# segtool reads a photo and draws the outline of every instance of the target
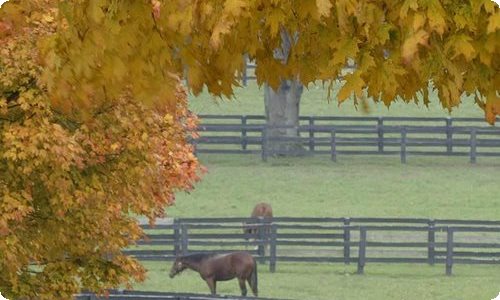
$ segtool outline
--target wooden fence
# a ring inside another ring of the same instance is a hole
[[[99,297],[93,293],[83,292],[74,296],[74,300],[145,300],[250,300],[248,299],[257,300],[286,300],[284,299],[258,298],[252,297],[246,297],[223,295],[214,295],[216,296],[202,294],[184,293],[161,292],[147,291],[116,290],[110,290],[108,296]]]
[[[247,58],[246,62],[245,67],[243,71],[241,81],[243,85],[243,86],[247,86],[249,80],[256,80],[255,71],[256,67],[257,67],[254,61],[249,61]],[[356,68],[356,66],[353,61],[351,61],[344,67],[339,76],[338,79],[342,81],[344,75],[348,73],[352,73]]]
[[[453,264],[500,264],[500,221],[458,220],[407,219],[399,218],[298,218],[284,217],[270,219],[220,218],[176,219],[169,223],[162,222],[153,228],[143,224],[148,236],[146,240],[139,241],[138,245],[124,252],[141,260],[168,261],[178,256],[196,252],[217,252],[221,253],[245,250],[250,252],[262,263],[268,263],[271,272],[275,272],[278,262],[305,262],[357,264],[357,273],[362,274],[367,263],[398,263],[443,264],[447,275],[451,275]],[[259,229],[257,234],[250,236],[243,232],[244,224],[250,224]]]
[[[500,157],[500,127],[487,126],[484,120],[479,118],[427,118],[405,117],[360,117],[304,116],[300,117],[300,124],[296,127],[275,127],[266,126],[264,116],[252,115],[200,115],[202,122],[199,128],[200,138],[192,141],[196,148],[197,153],[252,154],[260,154],[265,162],[269,156],[277,155],[267,146],[272,142],[279,142],[286,143],[293,142],[301,144],[306,154],[314,155],[318,154],[329,155],[332,161],[336,161],[340,155],[399,155],[402,163],[406,163],[408,156],[468,156],[471,163],[475,163],[478,157]],[[293,128],[300,132],[298,137],[269,138],[268,130],[288,129]]]

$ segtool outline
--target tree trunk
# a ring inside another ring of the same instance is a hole
[[[265,102],[266,121],[268,126],[267,135],[267,152],[271,155],[301,156],[305,154],[305,150],[300,141],[282,140],[288,138],[301,137],[298,130],[299,122],[299,105],[303,89],[303,85],[297,80],[282,80],[277,92],[266,84],[264,88],[265,92],[264,98]],[[288,128],[275,128],[284,126]]]
[[[264,95],[266,118],[268,129],[266,133],[267,139],[267,154],[272,155],[301,156],[305,154],[305,149],[299,141],[287,141],[282,139],[300,137],[298,129],[299,123],[299,110],[300,100],[303,90],[303,86],[298,78],[293,79],[282,79],[277,91],[265,84],[264,89],[265,95]],[[280,31],[281,39],[281,47],[274,50],[274,58],[281,61],[283,64],[287,63],[293,44],[297,39],[297,35],[292,36],[282,27]],[[285,128],[275,128],[280,126]]]

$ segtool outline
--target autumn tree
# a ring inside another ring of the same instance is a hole
[[[307,0],[303,1],[284,0],[167,1],[154,0],[129,2],[125,1],[88,0],[77,2],[66,1],[62,4],[70,29],[59,34],[52,52],[47,56],[51,85],[49,89],[53,99],[80,104],[90,103],[89,94],[95,95],[97,89],[91,88],[105,83],[130,84],[137,99],[147,103],[154,101],[159,89],[167,95],[173,86],[165,84],[167,70],[177,73],[186,71],[192,93],[199,93],[205,85],[212,94],[230,96],[244,68],[244,53],[257,62],[256,75],[259,84],[269,84],[273,89],[266,89],[266,95],[278,94],[273,101],[266,101],[269,115],[281,116],[279,120],[270,120],[271,125],[294,125],[298,120],[300,85],[308,86],[318,80],[332,88],[349,58],[358,66],[354,72],[345,76],[345,82],[337,96],[340,104],[348,100],[358,103],[369,98],[389,105],[399,96],[408,102],[429,102],[428,88],[429,82],[436,91],[443,107],[450,110],[459,105],[462,93],[472,94],[475,102],[485,111],[486,121],[493,123],[500,110],[500,100],[497,93],[499,64],[499,7],[491,0],[454,1],[447,0],[407,1],[392,0],[354,1]]]
[[[183,138],[193,121],[186,109],[185,93],[179,86],[178,75],[186,71],[192,93],[199,93],[205,86],[211,94],[230,96],[244,68],[243,53],[257,62],[256,74],[259,84],[267,83],[275,90],[285,81],[296,80],[305,86],[319,80],[332,87],[349,58],[356,63],[357,69],[347,76],[337,96],[339,103],[372,99],[389,105],[399,96],[410,102],[429,102],[427,87],[430,81],[437,91],[442,106],[450,110],[458,106],[463,93],[474,94],[474,100],[485,112],[485,119],[492,124],[500,113],[499,78],[500,11],[491,0],[454,1],[448,0],[338,0],[223,0],[140,0],[12,0],[2,7],[1,16],[1,103],[0,187],[2,191],[0,225],[0,264],[8,271],[0,276],[0,289],[7,289],[11,295],[47,295],[56,291],[67,294],[83,286],[95,289],[106,288],[142,276],[138,265],[118,251],[141,234],[129,212],[155,217],[171,199],[175,190],[191,187],[197,164]],[[286,59],[275,55],[277,49],[284,49],[282,31],[290,36]],[[118,226],[110,232],[108,226]]]
[[[196,128],[196,118],[187,111],[186,92],[175,75],[170,75],[173,86],[170,97],[148,107],[135,99],[126,86],[114,97],[93,105],[84,112],[54,105],[47,91],[49,82],[43,78],[44,67],[38,46],[50,40],[58,29],[57,2],[43,1],[12,1],[2,7],[0,28],[0,292],[9,299],[69,299],[82,288],[98,291],[143,280],[145,271],[135,259],[122,254],[122,249],[142,237],[142,231],[134,215],[142,215],[153,219],[163,215],[165,207],[173,203],[175,191],[190,189],[197,178],[198,164],[186,139],[188,133]]]

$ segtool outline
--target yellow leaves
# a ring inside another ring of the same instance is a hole
[[[454,81],[447,79],[445,82],[438,86],[439,94],[438,94],[440,98],[442,106],[450,111],[454,107],[458,106],[460,103],[460,96],[461,94],[457,86]]]
[[[372,74],[368,83],[368,91],[371,96],[377,99],[381,97],[385,105],[389,106],[395,98],[398,90],[403,90],[407,86],[400,87],[400,80],[406,73],[405,69],[402,68],[397,65],[393,64],[392,60],[386,60],[380,64],[375,67],[371,70],[370,74]]]
[[[447,26],[444,17],[446,13],[438,0],[429,0],[428,4],[427,2],[428,7],[427,12],[427,16],[429,21],[429,25],[432,31],[434,31],[441,35],[445,32]]]
[[[357,40],[351,38],[343,37],[344,38],[339,38],[334,41],[330,43],[330,47],[335,50],[332,58],[330,61],[330,65],[339,65],[343,67],[346,63],[348,58],[352,58],[357,56],[359,50]]]
[[[493,33],[497,31],[500,27],[500,12],[496,12],[498,13],[493,13],[488,19],[487,33]]]
[[[319,15],[323,17],[329,17],[331,13],[331,9],[333,6],[333,5],[330,0],[316,0],[316,3],[318,10]]]
[[[419,13],[418,13],[414,15],[413,22],[413,29],[415,32],[422,28],[426,22],[427,21],[424,15]]]
[[[266,19],[266,25],[269,27],[270,31],[270,35],[271,37],[275,37],[278,35],[280,28],[281,25],[284,25],[284,22],[286,18],[286,16],[282,10],[276,8],[272,10],[271,10]]]
[[[427,46],[428,44],[429,34],[424,30],[420,30],[415,33],[409,36],[404,42],[402,48],[402,57],[405,63],[410,63],[417,54],[419,45]]]
[[[213,30],[212,34],[210,38],[210,44],[214,49],[218,49],[219,48],[221,44],[221,40],[223,36],[228,34],[231,32],[231,28],[233,23],[227,20],[228,19],[224,19],[217,23]]]
[[[8,110],[7,104],[7,100],[3,97],[1,98],[0,99],[0,115],[4,115],[7,114]]]
[[[338,98],[339,103],[341,103],[348,99],[354,92],[355,97],[361,98],[363,94],[363,90],[365,86],[365,82],[363,80],[360,76],[360,72],[357,71],[351,74],[347,74],[345,77],[346,82],[340,90],[337,96]]]
[[[221,41],[224,36],[230,33],[233,26],[237,22],[239,18],[243,17],[244,13],[247,9],[249,5],[249,2],[244,0],[226,0],[224,3],[224,7],[221,15],[219,19],[213,29],[210,39],[210,44],[214,49],[218,49],[221,45]],[[207,7],[204,9],[212,10],[211,6]]]
[[[352,0],[345,0],[343,1],[337,1],[335,2],[336,8],[337,13],[338,25],[343,32],[347,32],[349,28],[350,19],[349,18],[356,15],[358,11],[357,7],[360,3],[358,1]]]
[[[187,70],[187,78],[189,85],[193,90],[196,94],[202,91],[203,85],[205,81],[203,70],[198,67],[194,66]]]
[[[87,6],[86,13],[90,21],[91,21],[97,24],[101,24],[105,16],[103,9],[104,1],[102,0],[88,0],[88,4]]]
[[[238,17],[242,14],[243,10],[249,6],[249,1],[245,0],[226,0],[224,3],[224,14],[230,15],[234,17]]]
[[[455,59],[458,55],[463,55],[467,61],[471,61],[472,59],[476,57],[477,53],[474,47],[471,42],[472,38],[464,34],[456,35],[449,39],[445,46],[445,50],[452,55],[452,59]]]
[[[414,11],[415,11],[419,8],[418,1],[412,0],[405,0],[402,5],[399,14],[401,19],[405,19],[407,16],[410,9]]]

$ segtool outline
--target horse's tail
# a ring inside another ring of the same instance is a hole
[[[254,267],[250,277],[250,286],[255,297],[256,296],[257,298],[258,294],[258,280],[257,263],[254,257],[253,259]]]

